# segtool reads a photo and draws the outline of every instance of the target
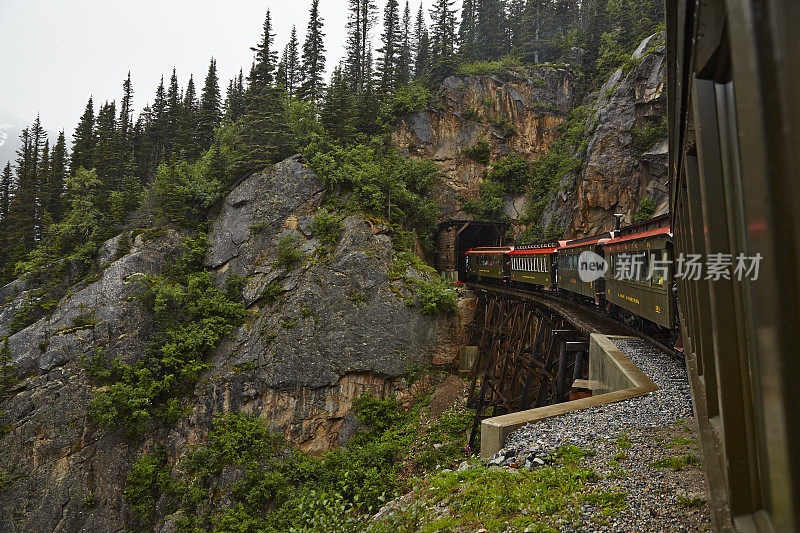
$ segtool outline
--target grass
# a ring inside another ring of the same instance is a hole
[[[700,466],[700,459],[696,456],[692,454],[683,454],[676,456],[671,456],[658,461],[651,464],[652,467],[659,468],[670,468],[676,471],[681,470],[685,467],[690,466]]]
[[[693,439],[689,439],[681,437],[676,437],[671,439],[669,443],[664,444],[664,448],[668,449],[682,446],[693,445],[697,442]]]
[[[627,435],[628,434],[624,434],[619,437],[615,439],[617,446],[622,450],[630,449],[632,446],[631,442]]]
[[[694,508],[702,506],[706,501],[705,499],[698,497],[694,496],[688,497],[681,495],[676,496],[676,506],[680,508]]]

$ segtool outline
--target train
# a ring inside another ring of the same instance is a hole
[[[466,250],[459,281],[500,285],[563,297],[594,308],[624,321],[680,350],[680,324],[676,310],[676,285],[673,274],[673,258],[672,237],[668,213],[645,221],[579,239],[555,241],[516,246],[478,247]]]
[[[800,170],[800,2],[796,0],[666,0],[667,77],[670,197],[670,222],[674,254],[708,259],[724,257],[736,263],[741,257],[756,267],[745,276],[707,277],[679,280],[677,299],[686,363],[701,440],[714,531],[800,532],[800,357],[796,340],[800,325]]]

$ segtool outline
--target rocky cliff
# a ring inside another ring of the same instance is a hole
[[[464,217],[459,197],[474,198],[479,195],[479,186],[491,164],[512,152],[534,159],[548,150],[558,134],[558,128],[573,105],[575,91],[573,74],[567,68],[540,66],[525,75],[508,73],[502,76],[453,76],[445,80],[433,103],[427,110],[415,113],[401,119],[392,132],[393,142],[407,153],[432,159],[445,179],[438,192],[443,219]],[[487,160],[481,161],[468,153],[482,141],[488,141],[491,151]]]
[[[402,396],[407,387],[403,375],[410,364],[453,355],[451,319],[424,315],[414,308],[413,281],[429,275],[410,266],[398,281],[395,253],[386,229],[358,215],[345,218],[340,242],[328,254],[316,254],[322,244],[311,233],[312,217],[326,193],[321,181],[295,157],[268,170],[250,176],[227,197],[209,233],[206,262],[221,286],[232,275],[244,281],[242,292],[250,314],[243,326],[219,348],[195,388],[180,400],[186,414],[177,424],[152,424],[143,437],[130,442],[91,421],[86,412],[99,389],[86,372],[86,358],[98,353],[131,362],[142,356],[154,326],[152,317],[137,295],[139,278],[161,272],[176,260],[187,232],[171,230],[120,236],[106,243],[100,255],[101,274],[75,287],[57,305],[52,314],[9,336],[9,350],[22,378],[0,406],[0,474],[0,531],[123,531],[126,510],[121,491],[132,460],[157,443],[166,443],[171,457],[177,457],[189,446],[204,440],[214,415],[235,409],[260,415],[271,427],[303,450],[322,450],[344,441],[352,430],[351,401],[367,391],[380,397],[394,392]],[[4,306],[0,307],[0,331],[9,331],[12,318],[32,294],[21,281],[2,289]],[[290,241],[305,259],[293,269],[274,266],[279,243]]]
[[[562,133],[560,127],[578,104],[589,110],[583,141],[574,154],[581,161],[581,170],[564,175],[551,191],[549,201],[539,220],[526,221],[544,228],[550,226],[571,238],[611,229],[615,212],[624,214],[624,223],[632,223],[645,197],[659,213],[667,210],[667,146],[666,133],[665,52],[662,35],[657,34],[643,41],[631,58],[626,68],[615,71],[599,90],[579,100],[576,94],[577,76],[567,67],[542,66],[532,70],[529,76],[520,75],[451,77],[444,82],[433,105],[426,111],[412,114],[399,121],[393,131],[393,140],[400,149],[432,159],[446,179],[438,194],[443,206],[442,218],[472,218],[463,212],[460,198],[478,198],[480,185],[493,163],[512,152],[534,161],[547,152]],[[524,190],[506,198],[506,214],[517,223],[517,232],[527,228],[519,221],[526,213],[528,203]],[[468,154],[483,139],[490,141],[491,151],[485,165]]]

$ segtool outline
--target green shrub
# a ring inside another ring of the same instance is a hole
[[[168,490],[170,482],[170,468],[167,464],[168,455],[165,446],[159,446],[150,453],[143,454],[134,464],[126,479],[126,483],[123,492],[126,501],[129,505],[136,520],[142,523],[147,523],[153,518],[156,506],[162,495]]]
[[[422,111],[426,109],[432,100],[432,93],[423,83],[413,83],[399,88],[390,98],[388,102],[390,116],[395,119],[418,111]]]
[[[243,290],[247,280],[242,276],[231,274],[225,278],[225,294],[228,299],[235,302],[239,302],[243,300]]]
[[[647,220],[651,218],[653,213],[655,212],[656,206],[652,199],[645,197],[640,202],[634,217],[634,222],[638,222]]]
[[[505,56],[496,60],[464,62],[458,65],[458,74],[463,75],[505,75],[513,73],[525,73],[525,67],[519,58],[512,56]]]
[[[375,431],[382,432],[388,429],[398,422],[401,418],[397,402],[394,397],[389,397],[383,400],[377,399],[365,393],[353,401],[353,411],[360,421]]]
[[[438,277],[431,281],[421,281],[419,284],[418,303],[423,314],[430,315],[436,315],[442,313],[451,313],[455,311],[457,307],[457,297],[455,292],[450,286],[448,282]]]
[[[285,268],[288,272],[305,261],[305,255],[296,248],[297,238],[292,236],[287,235],[280,238],[277,246],[276,259],[272,265],[278,268]]]
[[[474,216],[477,220],[501,222],[508,222],[509,218],[505,212],[505,201],[506,189],[503,184],[490,179],[485,181],[480,184],[480,196],[478,200],[468,199],[463,199],[464,210]]]
[[[325,249],[328,253],[332,252],[338,243],[344,229],[344,225],[342,217],[331,211],[325,208],[317,210],[312,223],[312,229],[314,237],[318,238]]]
[[[635,127],[633,131],[633,146],[635,151],[640,154],[645,152],[657,142],[661,141],[667,137],[667,123],[662,119],[656,122],[647,120],[643,126]]]
[[[108,383],[107,389],[96,396],[90,408],[90,414],[95,421],[109,428],[121,428],[129,438],[143,432],[150,420],[157,418],[171,423],[182,415],[178,396],[192,387],[201,373],[209,367],[206,357],[243,322],[246,313],[241,304],[230,300],[214,286],[210,275],[204,271],[170,279],[163,277],[149,277],[143,281],[141,299],[153,314],[156,330],[142,358],[130,364],[116,360],[95,375]],[[192,254],[197,244],[193,242],[187,245],[189,258],[178,260],[173,271],[178,272],[192,264]]]
[[[489,178],[506,186],[506,192],[511,195],[520,195],[525,189],[532,176],[530,162],[522,156],[518,154],[511,154],[496,162],[489,174]]]
[[[489,164],[492,148],[490,142],[485,139],[480,139],[473,145],[463,150],[466,155],[477,162],[485,165]]]

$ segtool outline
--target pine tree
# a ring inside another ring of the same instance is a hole
[[[165,157],[169,159],[174,154],[179,150],[179,127],[181,112],[181,98],[176,69],[173,69],[166,98],[166,106],[164,128],[164,135]]]
[[[185,154],[188,159],[193,160],[200,156],[202,149],[198,142],[198,120],[200,104],[196,96],[196,92],[192,74],[190,77],[184,95],[183,101],[180,109],[179,128],[180,150]]]
[[[396,74],[396,82],[398,87],[402,87],[410,82],[411,78],[412,65],[411,18],[409,2],[407,0],[404,9],[401,28],[402,36]]]
[[[540,63],[543,59],[543,45],[545,29],[545,24],[547,16],[546,9],[546,0],[527,0],[523,14],[523,33],[522,42],[519,48],[519,52],[523,60],[536,64]]]
[[[379,89],[383,96],[393,93],[396,88],[396,74],[402,37],[400,27],[398,0],[388,0],[384,12],[384,25],[383,32],[381,36],[382,47],[378,51],[381,55],[378,65]]]
[[[244,113],[245,103],[245,90],[243,84],[243,73],[241,69],[238,77],[230,80],[226,92],[226,99],[224,107],[225,111],[224,116],[225,120],[232,123],[238,121]]]
[[[274,37],[270,11],[267,10],[266,16],[263,26],[263,34],[261,42],[255,47],[251,48],[255,55],[255,60],[248,77],[249,85],[249,90],[257,93],[273,84],[274,78],[274,72],[277,62],[277,52],[273,49]]]
[[[133,92],[130,73],[129,71],[126,79],[123,83],[123,94],[121,102],[119,121],[119,131],[122,138],[127,139],[129,132],[133,125],[133,110],[132,106]]]
[[[351,89],[341,66],[337,66],[334,71],[324,99],[320,107],[320,120],[329,135],[341,143],[346,143],[355,134],[355,116]]]
[[[213,143],[215,130],[220,124],[222,115],[221,104],[221,97],[215,59],[212,56],[202,91],[200,101],[200,107],[198,117],[198,146],[201,151],[208,149]]]
[[[38,194],[37,185],[37,177],[34,171],[34,161],[38,158],[38,154],[33,153],[39,150],[29,128],[25,128],[20,135],[20,147],[17,151],[16,168],[16,186],[8,209],[7,224],[8,249],[3,252],[8,259],[7,268],[12,268],[15,263],[21,260],[36,246],[36,223]],[[11,274],[13,271],[7,270],[6,275]]]
[[[104,190],[109,191],[113,190],[117,182],[122,176],[124,172],[124,160],[121,149],[120,140],[116,119],[116,108],[115,101],[105,102],[98,113],[96,121],[95,134],[96,143],[93,158],[97,172],[103,182]]]
[[[420,4],[415,23],[413,39],[414,67],[414,79],[427,82],[430,71],[430,45],[429,34],[425,22],[422,2]]]
[[[365,69],[364,74],[365,78],[361,92],[357,94],[357,131],[368,136],[378,133],[378,118],[380,106],[380,101],[375,86],[372,67],[373,63],[371,46],[367,44],[367,52],[365,56],[364,65]]]
[[[524,12],[526,4],[526,0],[511,0],[508,6],[508,12],[507,21],[508,27],[509,45],[511,50],[516,50],[522,45],[525,33],[524,22]]]
[[[301,69],[299,45],[297,38],[296,27],[293,26],[289,42],[285,48],[283,61],[284,67],[284,84],[289,98],[294,98],[297,94],[298,86],[301,79]]]
[[[476,28],[476,47],[477,57],[484,59],[496,59],[508,52],[507,27],[505,13],[505,0],[475,0],[475,13],[477,21]]]
[[[271,25],[271,18],[268,11],[264,26],[264,33],[258,46],[253,49],[256,53],[256,60],[252,66],[249,78],[250,83],[245,94],[245,111],[241,121],[241,127],[238,133],[238,145],[239,151],[234,171],[239,174],[259,169],[276,162],[289,155],[289,151],[293,148],[292,137],[288,128],[287,97],[283,87],[274,85],[275,55],[272,49],[273,37]]]
[[[49,178],[45,189],[46,193],[43,196],[44,209],[50,219],[54,222],[59,222],[63,216],[63,206],[62,197],[67,176],[67,170],[66,165],[67,161],[66,144],[64,131],[62,130],[58,137],[51,154]]]
[[[10,162],[7,162],[2,174],[0,177],[0,221],[7,219],[9,205],[11,198],[11,193],[13,181],[11,166]]]
[[[453,8],[454,0],[436,0],[430,11],[432,20],[431,37],[431,71],[433,83],[438,83],[453,72],[455,68],[456,39],[455,30],[455,12]]]
[[[376,20],[376,6],[373,0],[349,0],[349,14],[347,27],[348,31],[346,69],[346,73],[353,89],[357,92],[361,92],[366,82],[371,81],[365,74],[368,68],[367,59],[370,42],[370,31]]]
[[[319,13],[319,0],[312,0],[309,22],[305,41],[303,45],[302,62],[302,81],[298,93],[300,97],[315,103],[322,97],[324,88],[323,75],[325,68],[325,51],[323,39],[325,35],[322,31],[323,21]]]
[[[89,168],[93,168],[93,157],[96,140],[94,136],[94,126],[95,120],[92,97],[90,97],[83,114],[80,119],[73,136],[73,143],[70,166],[70,172],[74,174],[79,167]]]
[[[477,50],[476,15],[475,2],[479,0],[463,0],[461,12],[461,21],[459,27],[459,34],[460,52],[466,59],[471,59],[476,57]]]

